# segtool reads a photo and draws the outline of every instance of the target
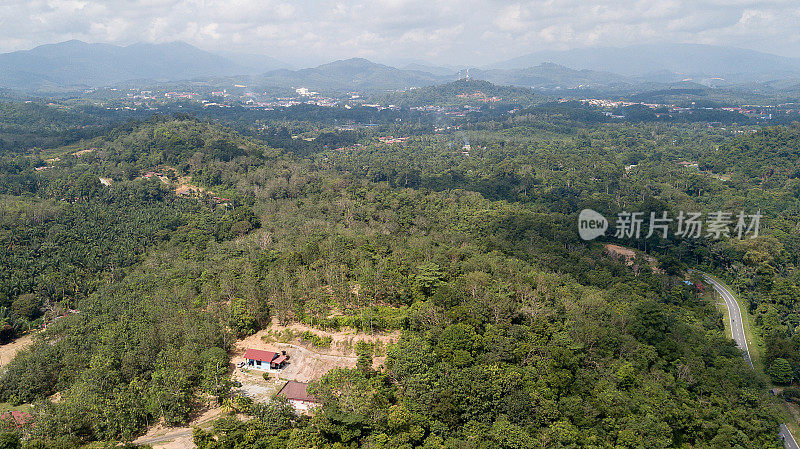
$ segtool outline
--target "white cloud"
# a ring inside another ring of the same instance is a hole
[[[121,44],[183,40],[205,49],[265,53],[275,57],[294,60],[307,59],[318,61],[355,56],[373,56],[382,60],[432,58],[441,63],[487,63],[537,50],[593,46],[615,46],[649,42],[693,42],[740,46],[789,55],[800,56],[800,7],[796,0],[601,0],[590,2],[579,0],[520,0],[512,3],[495,0],[475,0],[468,2],[452,0],[50,0],[4,0],[0,5],[0,51],[9,51],[70,39]]]

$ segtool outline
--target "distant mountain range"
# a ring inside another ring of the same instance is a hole
[[[284,69],[290,67],[287,63],[271,57],[263,55],[242,53],[220,53],[221,56],[233,62],[234,66],[246,70],[238,74],[258,74],[277,69]]]
[[[550,89],[563,88],[590,87],[610,87],[616,85],[629,85],[634,83],[633,79],[613,73],[585,69],[579,70],[572,69],[555,63],[545,62],[533,66],[516,69],[499,69],[485,70],[471,69],[468,74],[474,78],[486,80],[496,84],[510,85],[523,87],[546,88]]]
[[[342,92],[358,90],[381,91],[427,86],[438,84],[456,79],[455,74],[447,75],[437,75],[419,70],[400,69],[382,64],[378,64],[362,58],[354,58],[332,62],[313,68],[308,68],[294,71],[285,69],[268,72],[254,78],[254,83],[261,86],[296,87],[305,87],[313,89]]]
[[[448,72],[441,68],[412,65],[402,69],[375,63],[360,57],[332,62],[313,68],[297,70],[275,70],[253,78],[253,84],[260,87],[304,87],[338,92],[359,91],[375,92],[424,87],[446,83],[468,76],[474,80],[485,80],[495,84],[531,88],[558,89],[628,87],[637,83],[636,79],[612,73],[589,70],[577,70],[551,63],[543,63],[533,67],[505,70],[501,69],[481,70],[475,68],[458,72]],[[436,74],[424,69],[434,69]]]
[[[259,61],[248,55],[232,55],[228,58],[207,52],[182,42],[159,44],[137,44],[126,46],[119,46],[107,44],[92,44],[74,40],[55,44],[43,45],[30,50],[0,54],[0,87],[12,88],[29,91],[55,91],[112,85],[120,82],[134,80],[171,81],[213,76],[238,75],[260,71],[279,66],[270,58],[265,57]]]
[[[693,44],[652,44],[614,48],[616,47],[575,49],[563,51],[540,51],[488,66],[492,69],[520,69],[549,62],[573,68],[616,73],[656,81],[665,81],[665,75],[671,82],[681,78],[699,78],[704,79],[722,78],[718,81],[738,82],[759,81],[800,76],[800,58],[790,58],[739,48]]]
[[[468,74],[473,79],[485,80],[496,84],[550,90],[588,89],[593,91],[638,92],[665,88],[677,83],[693,82],[707,86],[749,85],[768,90],[777,88],[776,80],[787,80],[784,85],[797,86],[800,75],[800,60],[735,48],[680,44],[644,45],[621,48],[601,48],[538,52],[486,67],[459,71],[450,68],[413,62],[398,68],[358,58],[337,61],[311,68],[290,70],[281,62],[267,56],[230,53],[214,54],[181,42],[162,44],[138,44],[123,46],[68,41],[0,55],[0,89],[42,93],[67,92],[88,88],[110,86],[136,81],[140,84],[174,83],[189,80],[222,85],[235,79],[257,88],[292,88],[303,87],[328,93],[356,91],[376,93],[437,85],[454,81]]]

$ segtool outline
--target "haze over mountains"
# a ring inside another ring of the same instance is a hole
[[[666,72],[671,72],[677,75],[719,77],[734,75],[761,75],[772,79],[788,76],[797,76],[800,71],[800,58],[791,58],[738,48],[693,44],[651,44],[618,48],[614,47],[574,49],[562,51],[540,51],[491,65],[493,69],[518,69],[550,62],[578,69],[585,69],[618,73],[624,75],[641,77]]]
[[[366,90],[381,91],[435,85],[455,80],[468,72],[414,62],[401,69],[359,58],[337,61],[311,68],[290,70],[281,62],[267,56],[238,54],[219,55],[199,49],[183,42],[121,46],[68,41],[0,55],[0,88],[43,93],[109,86],[134,80],[158,83],[225,77],[246,77],[248,83],[260,87],[298,87],[334,91]],[[743,49],[691,44],[661,44],[614,48],[599,48],[536,52],[486,67],[469,69],[470,77],[505,85],[551,89],[602,88],[688,81],[709,85],[730,85],[740,83],[759,83],[800,78],[800,60]]]
[[[420,87],[438,84],[456,79],[456,74],[444,75],[437,75],[419,70],[400,69],[382,64],[378,64],[362,58],[353,58],[345,60],[336,61],[311,68],[296,70],[279,70],[268,72],[253,78],[256,85],[281,87],[290,86],[305,86],[310,88],[340,91],[363,90],[389,90],[410,87]]]
[[[256,61],[251,55],[232,55],[225,57],[208,52],[182,42],[159,44],[135,44],[125,47],[107,44],[91,44],[73,40],[56,44],[43,45],[30,50],[0,54],[0,87],[28,90],[63,90],[73,88],[106,86],[129,80],[175,81],[202,77],[236,75],[254,73],[278,67],[282,64],[266,56]]]

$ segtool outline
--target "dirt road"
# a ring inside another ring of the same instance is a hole
[[[34,333],[29,333],[7,344],[0,346],[0,368],[11,362],[17,353],[23,349],[29,346],[33,343]]]
[[[159,424],[153,427],[144,435],[133,441],[133,443],[139,445],[149,445],[156,449],[191,449],[196,447],[193,442],[192,434],[193,432],[193,426],[204,427],[208,426],[214,420],[222,415],[221,408],[210,408],[186,427],[165,427]]]

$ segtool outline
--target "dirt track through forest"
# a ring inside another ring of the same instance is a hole
[[[33,343],[34,335],[33,333],[29,333],[7,344],[0,346],[0,368],[10,363],[17,353],[23,349],[29,346]]]

